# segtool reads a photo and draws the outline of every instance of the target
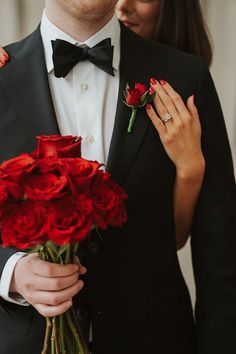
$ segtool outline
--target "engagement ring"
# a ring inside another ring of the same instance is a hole
[[[161,119],[164,124],[171,119],[172,119],[172,116],[168,113],[166,113],[163,117],[162,119]]]

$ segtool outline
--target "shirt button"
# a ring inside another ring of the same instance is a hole
[[[90,136],[87,136],[86,141],[87,139],[88,143],[92,144],[93,142],[94,144],[94,140],[95,140],[93,136],[92,135],[88,135]]]
[[[81,83],[81,85],[80,86],[82,91],[87,91],[89,87],[90,86],[86,83]]]

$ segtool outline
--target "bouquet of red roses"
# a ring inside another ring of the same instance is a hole
[[[19,249],[25,249],[38,252],[40,257],[47,261],[63,264],[72,263],[80,242],[85,239],[93,228],[106,229],[108,225],[121,226],[126,220],[126,212],[124,203],[127,197],[123,189],[112,180],[109,174],[101,170],[102,165],[95,161],[89,161],[80,157],[81,137],[51,135],[53,136],[38,136],[38,148],[32,154],[23,154],[4,162],[0,166],[0,222],[2,247],[13,246]],[[47,319],[47,323],[44,347],[41,353],[46,354],[51,342],[51,353],[88,354],[88,350],[80,332],[73,307],[62,315]]]

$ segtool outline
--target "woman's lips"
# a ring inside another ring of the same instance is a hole
[[[129,28],[134,26],[137,24],[127,21],[122,21],[125,26]]]

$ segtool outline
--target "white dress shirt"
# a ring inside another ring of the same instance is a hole
[[[105,163],[107,158],[112,133],[117,102],[119,83],[120,39],[120,27],[117,18],[114,16],[110,22],[96,34],[83,43],[92,47],[107,37],[111,37],[111,42],[114,47],[113,66],[115,77],[112,76],[100,69],[88,60],[79,62],[64,79],[55,77],[53,68],[51,40],[62,39],[76,45],[83,44],[77,42],[72,38],[60,30],[51,23],[44,14],[41,25],[41,32],[44,48],[50,88],[60,131],[62,135],[72,134],[82,136],[82,156],[85,158]]]
[[[102,29],[83,43],[91,47],[108,37],[111,38],[111,44],[114,45],[113,63],[114,77],[106,73],[87,60],[78,63],[65,78],[56,78],[54,75],[51,40],[62,39],[76,45],[83,44],[78,42],[62,31],[49,21],[44,11],[40,27],[44,50],[50,88],[55,111],[61,135],[77,135],[82,137],[82,157],[88,159],[106,163],[112,134],[117,103],[119,84],[120,40],[120,28],[119,23],[115,15]],[[12,302],[22,305],[29,305],[26,301],[17,297],[9,297],[9,288],[12,276],[16,263],[25,253],[17,252],[9,258],[3,270],[0,282],[0,296],[6,300]]]

